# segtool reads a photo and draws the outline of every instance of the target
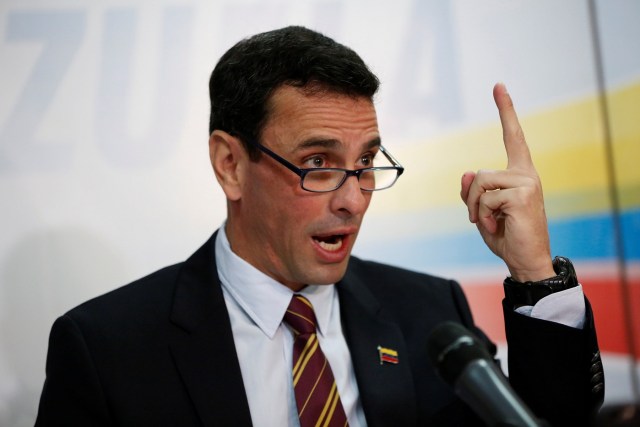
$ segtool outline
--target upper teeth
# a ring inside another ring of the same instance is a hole
[[[325,241],[319,240],[317,240],[318,244],[324,249],[328,251],[335,251],[341,248],[342,244],[343,241],[341,237],[337,237],[334,239],[336,243],[330,243]]]

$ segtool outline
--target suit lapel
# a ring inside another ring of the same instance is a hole
[[[220,425],[251,426],[251,419],[234,342],[229,318],[217,273],[215,261],[214,246],[216,233],[212,238],[185,262],[177,283],[171,319],[173,323],[179,327],[170,345],[172,354],[185,386],[204,425]]]
[[[179,276],[173,303],[171,321],[177,326],[175,334],[171,338],[170,348],[178,370],[196,410],[204,425],[220,425],[251,426],[251,418],[228,314],[217,273],[214,249],[215,235],[186,261]],[[396,425],[408,426],[416,424],[416,399],[406,344],[402,333],[398,326],[388,319],[378,302],[357,274],[348,270],[345,278],[336,285],[340,297],[341,315],[346,339],[350,349],[361,400],[369,427]],[[378,345],[398,351],[399,364],[380,363]]]
[[[361,400],[369,427],[396,425],[408,426],[416,424],[417,408],[414,388],[406,344],[402,333],[397,325],[384,318],[384,313],[379,303],[367,288],[360,278],[349,269],[344,279],[336,285],[340,297],[341,317],[346,339],[349,346],[356,376]],[[398,364],[380,363],[378,345],[398,351]]]

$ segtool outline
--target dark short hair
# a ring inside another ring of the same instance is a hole
[[[259,142],[262,130],[268,118],[268,103],[273,91],[285,85],[372,99],[379,86],[379,80],[369,69],[362,59],[351,49],[318,32],[299,26],[291,26],[255,35],[242,40],[229,49],[220,59],[212,73],[209,84],[211,107],[209,133],[218,129]],[[259,150],[243,141],[252,159],[259,159]]]

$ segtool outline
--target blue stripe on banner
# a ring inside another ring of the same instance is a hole
[[[552,238],[552,251],[559,254],[566,253],[577,259],[611,259],[617,256],[615,246],[613,217],[611,213],[578,217],[550,222],[549,227]],[[625,258],[630,261],[640,261],[640,208],[622,211],[620,219],[623,247]]]
[[[357,247],[357,256],[397,265],[420,271],[441,271],[442,267],[457,266],[474,267],[489,266],[503,266],[502,262],[488,250],[478,233],[473,231],[431,237],[421,236],[380,241],[369,240],[364,244]],[[616,254],[613,228],[613,216],[607,213],[549,221],[551,239],[552,253],[564,255],[573,259],[608,260],[615,258]],[[625,256],[628,261],[640,261],[640,208],[622,212],[621,219]]]
[[[623,237],[624,235],[624,242],[625,258],[630,261],[636,261],[640,260],[640,208],[624,212],[621,218]]]

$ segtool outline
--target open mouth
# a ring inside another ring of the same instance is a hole
[[[314,241],[318,243],[321,248],[327,251],[337,251],[342,247],[343,243],[344,235],[332,235],[328,236],[313,236]]]

